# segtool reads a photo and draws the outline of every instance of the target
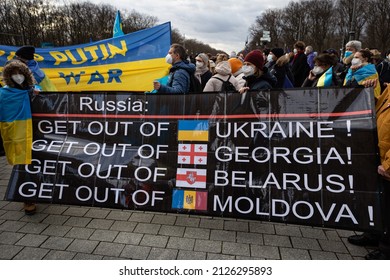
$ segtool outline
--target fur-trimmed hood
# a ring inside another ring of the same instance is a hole
[[[25,89],[28,88],[32,88],[34,85],[36,83],[32,73],[29,69],[23,62],[17,60],[13,60],[6,64],[6,65],[3,69],[3,81],[6,86],[13,88],[21,88]],[[25,77],[25,81],[24,81],[21,86],[14,82],[11,76],[15,74],[21,74]]]

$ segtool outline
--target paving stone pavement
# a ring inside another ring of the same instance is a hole
[[[149,212],[61,205],[37,204],[37,214],[30,216],[24,215],[21,202],[4,201],[6,189],[11,175],[12,167],[7,164],[5,157],[0,157],[0,260],[41,260],[90,260],[101,259],[176,260],[206,259],[211,260],[251,259],[294,260],[342,260],[363,259],[371,248],[358,247],[347,243],[347,237],[355,232],[325,228],[237,219],[154,212]]]

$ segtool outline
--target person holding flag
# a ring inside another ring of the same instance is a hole
[[[370,63],[371,59],[371,53],[368,49],[364,49],[359,51],[355,52],[354,57],[351,62],[351,67],[350,67],[344,80],[344,86],[356,87],[360,85],[364,85],[365,81],[370,80],[375,80],[379,79],[379,77],[374,64]],[[374,88],[374,95],[376,99],[380,96],[381,92],[380,84],[378,82]]]
[[[329,54],[324,53],[319,55],[314,58],[314,68],[310,71],[308,76],[303,83],[301,87],[324,87],[337,86],[341,86],[342,82],[339,78],[337,74],[334,72],[333,67],[335,61],[334,57]]]
[[[0,89],[0,130],[8,163],[12,165],[25,164],[30,164],[32,160],[32,117],[30,103],[30,96],[34,91],[34,86],[36,82],[30,70],[23,62],[16,60],[12,60],[3,68],[3,79],[5,86]],[[24,203],[24,210],[27,215],[33,215],[36,211],[36,206],[32,203]]]

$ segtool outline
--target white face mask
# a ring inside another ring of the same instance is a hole
[[[20,74],[15,74],[10,77],[14,80],[12,81],[14,81],[18,84],[20,85],[24,82],[25,78],[24,75]]]
[[[269,62],[273,61],[273,55],[271,54],[270,53],[267,57],[267,61]]]
[[[297,49],[293,49],[294,54],[297,54],[298,52],[298,50]]]
[[[315,66],[312,70],[313,74],[316,75],[320,74],[324,72],[324,69],[319,66]]]
[[[247,77],[252,75],[256,72],[255,71],[254,67],[248,65],[244,65],[242,68],[242,70],[245,76]]]
[[[358,66],[362,64],[362,61],[358,58],[353,58],[351,62],[351,65],[354,66]]]
[[[204,65],[204,63],[202,62],[197,61],[196,63],[196,67],[198,68],[202,68]]]
[[[173,60],[172,56],[169,54],[167,54],[165,58],[167,63],[170,64],[172,64]]]

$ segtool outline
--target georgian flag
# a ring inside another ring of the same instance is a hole
[[[176,182],[176,186],[178,187],[193,188],[205,189],[206,187],[206,178],[207,170],[205,169],[199,169],[181,168],[177,168]]]
[[[179,144],[178,149],[178,158],[177,163],[182,164],[204,165],[207,165],[207,144]]]

